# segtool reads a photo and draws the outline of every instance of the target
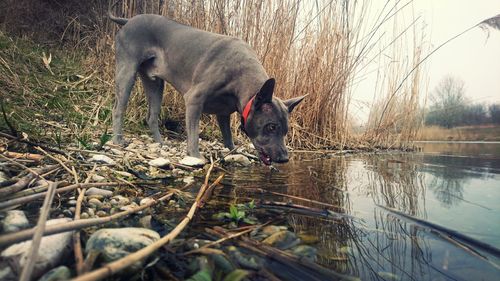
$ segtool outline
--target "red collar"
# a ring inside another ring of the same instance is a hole
[[[255,98],[255,96],[253,96],[248,102],[245,106],[243,112],[242,111],[243,124],[246,124],[253,102]]]

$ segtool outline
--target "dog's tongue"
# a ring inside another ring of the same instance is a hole
[[[264,153],[260,153],[260,159],[264,164],[268,166],[271,165],[271,159],[269,155],[268,157],[268,155]]]

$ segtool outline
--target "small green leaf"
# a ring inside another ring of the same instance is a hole
[[[249,275],[251,273],[248,271],[240,269],[236,269],[227,275],[223,280],[224,281],[239,281],[243,279]]]
[[[212,279],[211,274],[209,271],[205,270],[201,270],[199,271],[188,279],[190,281],[211,281]]]

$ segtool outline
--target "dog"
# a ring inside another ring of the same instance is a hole
[[[284,139],[288,131],[289,115],[305,96],[298,97],[283,101],[273,96],[275,85],[275,79],[269,77],[252,48],[241,39],[200,30],[174,21],[160,15],[144,14],[127,19],[113,16],[110,9],[108,13],[109,18],[116,23],[123,26],[116,35],[115,43],[116,69],[116,97],[113,109],[113,143],[123,145],[123,117],[137,73],[142,81],[148,102],[148,113],[147,122],[155,142],[162,143],[158,122],[165,82],[170,83],[184,98],[186,109],[187,155],[201,159],[199,148],[199,121],[202,113],[215,114],[221,131],[225,148],[234,149],[230,125],[230,115],[235,112],[241,113],[241,128],[250,139],[258,152],[260,160],[267,165],[287,162],[289,158]]]

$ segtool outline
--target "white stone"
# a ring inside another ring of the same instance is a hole
[[[90,196],[95,195],[99,195],[105,197],[111,197],[113,193],[112,191],[107,190],[94,187],[92,187],[87,190],[86,189],[85,195]]]
[[[241,154],[236,154],[232,155],[229,155],[224,158],[225,162],[232,163],[240,164],[241,165],[246,166],[251,164],[251,161],[245,156]]]
[[[123,151],[118,149],[112,148],[110,150],[113,154],[118,155],[123,155],[124,153]]]
[[[34,278],[38,277],[45,272],[59,264],[61,258],[65,252],[70,250],[70,244],[72,237],[72,232],[61,233],[42,237],[32,276]],[[26,263],[28,258],[27,256],[31,250],[32,240],[22,242],[10,246],[1,253],[2,258],[6,259],[11,266],[13,271],[19,274]],[[47,221],[47,225],[66,223],[72,220],[68,218],[62,218],[60,219],[55,219]]]
[[[27,218],[24,212],[20,210],[10,210],[9,212],[8,210],[6,216],[2,222],[3,231],[6,232],[15,232],[29,227],[29,223]]]
[[[206,160],[205,159],[195,158],[197,157],[185,156],[180,162],[180,164],[193,167],[198,166],[203,166],[206,162]]]
[[[112,165],[115,164],[115,161],[109,157],[105,155],[96,154],[91,157],[90,161],[93,162],[103,163]]]
[[[183,178],[183,182],[187,184],[190,184],[194,182],[194,177],[192,176],[188,176]]]
[[[158,158],[157,158],[148,162],[148,164],[152,166],[161,168],[164,167],[168,166],[170,164],[170,160],[166,159],[162,157]]]

